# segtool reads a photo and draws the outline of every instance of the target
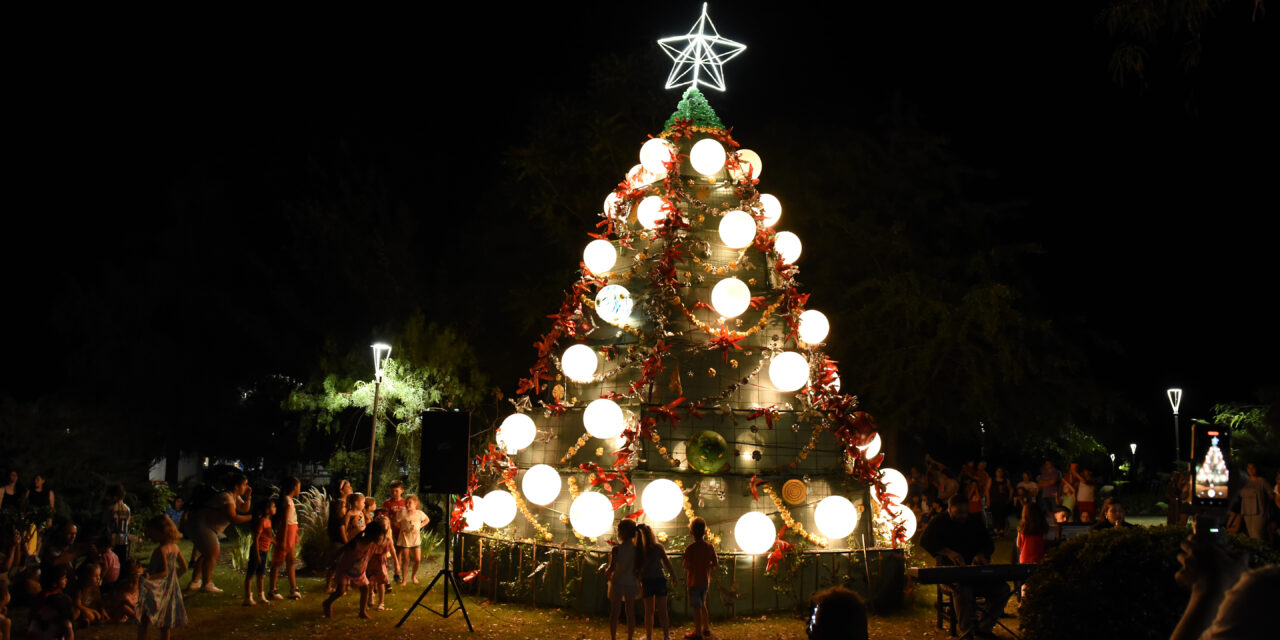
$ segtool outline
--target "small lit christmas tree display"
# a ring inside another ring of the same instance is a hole
[[[486,451],[474,461],[468,494],[460,499],[452,518],[454,531],[485,531],[504,538],[581,549],[604,549],[620,518],[651,524],[661,539],[685,534],[689,520],[700,515],[710,524],[710,541],[723,551],[768,555],[770,567],[792,546],[816,550],[898,546],[914,533],[914,515],[900,504],[908,485],[902,473],[883,468],[876,423],[841,386],[838,364],[825,354],[829,321],[799,279],[804,247],[785,221],[806,212],[786,210],[780,199],[764,191],[762,156],[739,145],[698,86],[724,90],[720,65],[744,48],[717,34],[704,12],[689,35],[660,41],[675,63],[667,87],[687,87],[662,131],[637,145],[638,161],[604,197],[596,226],[585,230],[579,277],[549,310],[549,328],[533,344],[534,357]]]
[[[1203,464],[1198,466],[1196,474],[1197,496],[1211,498],[1222,497],[1226,495],[1229,473],[1223,454],[1219,446],[1219,438],[1212,437]]]

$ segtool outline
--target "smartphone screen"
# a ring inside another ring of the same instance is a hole
[[[1192,500],[1193,504],[1211,507],[1220,507],[1225,506],[1229,497],[1228,492],[1229,479],[1228,458],[1230,451],[1230,436],[1226,429],[1219,425],[1209,425],[1197,424],[1193,433]]]

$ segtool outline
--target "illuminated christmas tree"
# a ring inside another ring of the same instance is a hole
[[[1228,478],[1228,471],[1223,454],[1218,445],[1220,440],[1213,436],[1205,457],[1204,463],[1198,467],[1196,475],[1196,484],[1206,487],[1208,497],[1215,497],[1219,486],[1226,485]]]
[[[880,440],[872,417],[859,410],[856,396],[842,393],[837,365],[823,353],[829,323],[798,282],[802,252],[800,238],[787,230],[780,199],[761,191],[761,156],[738,145],[697,86],[724,89],[720,65],[745,47],[719,37],[703,9],[704,13],[689,35],[659,41],[675,62],[667,88],[688,86],[664,130],[638,146],[639,162],[604,199],[600,218],[583,253],[580,276],[550,315],[550,329],[535,342],[536,356],[487,452],[475,461],[470,492],[460,500],[452,521],[455,530],[488,528],[506,538],[602,549],[620,517],[648,523],[662,536],[681,534],[695,514],[708,521],[711,541],[726,550],[777,554],[791,544],[830,549],[896,546],[915,530],[914,515],[896,504],[906,495],[906,477],[894,470],[881,468]]]

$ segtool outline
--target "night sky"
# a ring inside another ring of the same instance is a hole
[[[509,177],[501,153],[539,127],[532,104],[578,93],[599,57],[637,53],[659,59],[660,75],[624,79],[638,91],[660,92],[667,65],[655,39],[687,31],[701,3],[549,5],[512,9],[492,5],[450,6],[451,15],[164,16],[165,29],[143,29],[141,16],[31,23],[21,55],[11,60],[9,133],[15,147],[3,257],[8,284],[5,394],[24,402],[98,384],[115,367],[141,380],[199,369],[193,383],[233,386],[273,372],[306,378],[325,335],[363,345],[404,303],[364,306],[347,284],[324,281],[335,263],[376,256],[364,246],[346,246],[307,220],[306,200],[323,189],[335,166],[377,167],[389,207],[417,220],[413,237],[395,239],[428,255],[412,282],[441,295],[419,303],[434,321],[462,326],[508,391],[535,335],[498,315],[469,313],[496,284],[481,275],[578,260],[578,255],[546,256],[532,237],[515,255],[485,252],[485,233],[519,233],[521,220],[491,219],[486,203]],[[749,47],[726,67],[727,94],[707,96],[736,137],[770,161],[770,150],[751,141],[775,123],[808,118],[867,128],[893,103],[911,113],[965,162],[997,177],[1001,200],[1022,202],[1025,215],[1004,231],[1045,251],[1026,266],[1048,314],[1064,326],[1088,327],[1091,338],[1081,345],[1100,383],[1135,408],[1136,416],[1115,428],[1168,441],[1166,386],[1185,388],[1184,416],[1203,417],[1213,401],[1252,400],[1259,389],[1277,383],[1276,256],[1276,112],[1271,18],[1250,21],[1251,3],[1232,3],[1206,26],[1199,66],[1185,72],[1172,45],[1152,56],[1147,87],[1116,84],[1107,61],[1117,45],[1100,18],[1107,3],[956,3],[822,10],[792,3],[712,3],[710,12],[721,34]],[[680,95],[672,89],[668,109],[632,133],[636,147],[659,128]],[[192,363],[193,345],[219,357]],[[472,269],[467,259],[495,261],[495,268]],[[552,312],[560,291],[548,290],[544,310]],[[776,161],[766,171],[778,176],[789,168]]]

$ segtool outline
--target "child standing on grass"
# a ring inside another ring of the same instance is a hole
[[[333,603],[345,593],[347,589],[353,586],[358,587],[360,592],[359,617],[367,619],[369,615],[367,611],[369,596],[369,585],[366,575],[366,570],[374,543],[386,533],[379,524],[375,522],[363,530],[358,537],[354,538],[341,549],[335,569],[335,590],[322,604],[324,617],[331,617]]]
[[[390,522],[390,531],[393,541],[399,538],[399,527],[401,518],[405,511],[407,502],[404,496],[404,482],[396,480],[389,485],[390,498],[384,501],[381,507]],[[398,570],[394,577],[395,581],[400,582],[401,578]]]
[[[684,550],[683,558],[690,601],[694,619],[695,630],[685,635],[686,640],[697,640],[711,636],[709,621],[709,614],[706,603],[710,573],[717,563],[716,551],[705,539],[707,531],[706,521],[696,516],[689,524],[689,530],[695,541]]]
[[[366,522],[364,510],[365,499],[362,493],[352,493],[347,498],[347,507],[344,525],[345,533],[345,538],[348,542],[354,540],[366,527]]]
[[[271,568],[270,590],[273,598],[278,600],[283,598],[277,590],[277,586],[281,568],[287,571],[291,591],[289,598],[297,601],[302,597],[297,585],[295,564],[296,560],[294,552],[299,538],[295,499],[300,493],[300,481],[295,477],[290,477],[283,484],[281,495],[278,500],[275,519],[277,538]]]
[[[250,545],[248,562],[245,573],[244,587],[245,597],[243,606],[255,606],[252,581],[256,578],[257,590],[260,598],[264,604],[269,604],[270,600],[264,590],[263,586],[267,555],[273,543],[273,531],[272,520],[277,508],[275,501],[263,500],[254,506],[252,513],[251,528],[253,535]]]
[[[401,517],[396,542],[397,547],[400,557],[399,562],[401,570],[400,584],[404,586],[411,575],[413,584],[419,584],[417,576],[421,559],[421,531],[429,522],[429,518],[420,508],[420,499],[415,495],[410,495],[405,498],[406,508]],[[412,572],[408,567],[412,559]]]
[[[675,576],[674,570],[665,550],[659,542],[650,526],[642,524],[638,526],[637,546],[641,563],[641,582],[645,611],[646,640],[652,640],[655,610],[664,632],[663,640],[670,640],[670,626],[667,603],[669,593],[667,575]],[[665,566],[666,574],[662,573]]]
[[[172,628],[184,625],[188,622],[178,578],[188,569],[176,542],[182,537],[170,518],[160,513],[148,521],[146,527],[147,536],[159,545],[153,553],[147,571],[146,579],[141,584],[138,616],[139,620],[139,640],[146,640],[148,625],[153,625],[158,629],[161,640],[169,640]]]
[[[377,604],[374,610],[381,611],[387,610],[384,604],[387,586],[390,582],[390,575],[399,574],[400,570],[398,559],[393,544],[388,518],[380,515],[376,517],[375,521],[384,532],[372,545],[367,570],[367,577],[372,591],[371,598],[375,600]],[[391,562],[395,570],[394,574],[389,573],[387,564]]]
[[[617,533],[620,543],[613,546],[606,574],[609,580],[610,620],[611,640],[617,640],[618,615],[620,607],[625,607],[628,640],[632,640],[634,633],[634,601],[640,596],[639,583],[639,566],[636,561],[637,551],[634,541],[637,531],[636,523],[630,519],[624,519],[617,524]]]

